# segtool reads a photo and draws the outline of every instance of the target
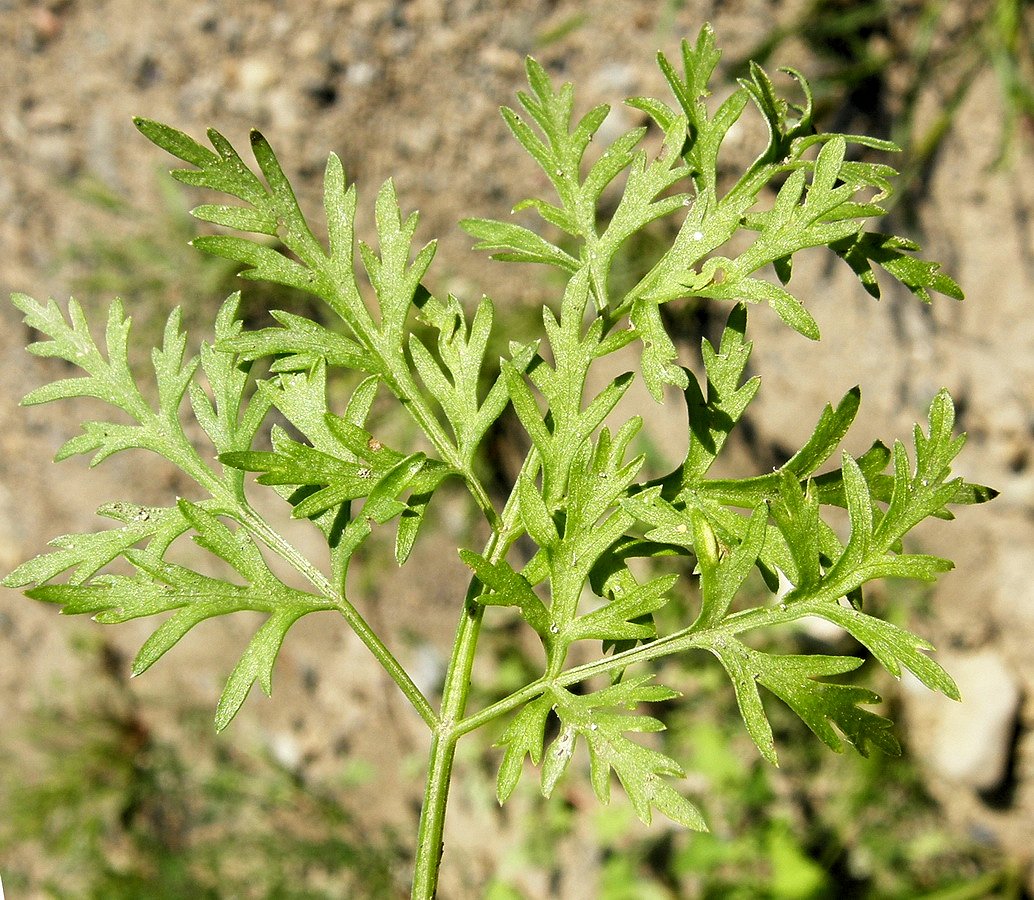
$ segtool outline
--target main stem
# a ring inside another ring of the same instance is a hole
[[[482,587],[476,578],[471,580],[465,599],[444,684],[441,709],[436,723],[433,727],[424,799],[420,819],[411,900],[431,900],[435,897],[442,854],[444,825],[456,745],[460,737],[469,730],[462,728],[470,686],[470,678],[485,607],[476,601]],[[499,520],[499,529],[494,531],[485,548],[484,556],[494,563],[504,557],[519,533],[515,488]],[[539,462],[534,449],[525,460],[519,477],[533,474]]]
[[[435,896],[443,847],[444,823],[456,745],[460,735],[455,725],[463,718],[469,693],[470,675],[485,607],[478,606],[472,596],[477,590],[473,581],[458,629],[443,692],[442,705],[437,726],[433,729],[424,800],[421,812],[412,894],[413,900],[431,900]]]

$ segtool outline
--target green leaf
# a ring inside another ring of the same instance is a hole
[[[27,592],[29,597],[62,605],[64,614],[94,614],[95,619],[107,625],[164,613],[172,613],[145,642],[133,663],[133,675],[139,675],[156,662],[192,628],[208,618],[250,609],[270,615],[229,679],[217,716],[217,727],[224,728],[237,712],[252,683],[257,679],[269,692],[272,666],[287,629],[299,618],[307,613],[336,608],[333,601],[288,587],[271,572],[245,530],[232,531],[203,507],[180,500],[179,512],[196,532],[195,541],[229,563],[247,581],[243,585],[204,575],[179,565],[161,562],[153,554],[134,551],[124,553],[139,571],[136,576],[102,575],[82,584],[46,585]]]
[[[287,632],[294,623],[309,610],[298,607],[275,610],[252,639],[231,673],[218,702],[215,720],[217,731],[222,731],[233,719],[243,704],[256,680],[268,697],[272,691],[272,672],[275,661]]]
[[[892,624],[847,607],[832,604],[822,608],[818,614],[848,631],[857,641],[867,648],[880,663],[895,677],[900,677],[902,667],[909,669],[922,683],[932,690],[938,691],[955,700],[960,700],[959,691],[953,680],[943,668],[923,652],[934,649],[930,643],[910,632]]]
[[[501,803],[510,797],[519,779],[524,758],[530,755],[534,765],[542,764],[541,791],[547,798],[570,766],[576,740],[584,740],[589,748],[593,789],[601,803],[610,803],[610,770],[616,773],[638,817],[649,824],[652,810],[656,809],[678,824],[695,830],[706,831],[706,826],[698,809],[664,780],[666,776],[681,777],[684,773],[677,763],[658,751],[639,745],[625,737],[624,732],[657,732],[665,727],[656,719],[648,716],[622,714],[617,709],[633,710],[639,703],[664,701],[678,696],[677,692],[650,683],[651,675],[628,679],[588,695],[579,696],[562,689],[551,690],[524,706],[511,722],[498,744],[507,748],[499,772],[497,793]],[[552,708],[560,720],[560,730],[548,749],[544,748],[546,722]]]
[[[827,404],[807,442],[774,473],[738,479],[715,479],[697,484],[697,490],[704,491],[708,497],[726,503],[750,508],[763,500],[774,500],[783,489],[784,474],[792,475],[798,482],[805,480],[829,459],[843,440],[855,418],[860,404],[860,391],[856,386],[845,395],[835,408]],[[820,503],[844,506],[842,473],[839,469],[814,478],[814,486]],[[883,444],[879,444],[856,461],[870,483],[886,465],[890,456]]]
[[[211,391],[211,398],[195,380],[188,388],[192,412],[218,452],[228,452],[249,448],[271,407],[268,396],[260,392],[246,398],[250,367],[246,361],[233,352],[219,349],[220,345],[232,342],[233,338],[241,333],[242,324],[236,317],[241,294],[235,293],[224,302],[217,315],[214,342],[202,344],[200,352],[201,367]],[[236,473],[230,472],[225,474],[239,493],[243,488],[243,483]]]
[[[542,263],[570,272],[577,271],[578,261],[562,250],[529,229],[519,225],[478,218],[467,218],[460,221],[460,226],[478,241],[473,249],[499,251],[492,254],[492,258],[504,261]]]
[[[83,584],[108,564],[141,542],[148,541],[148,552],[160,558],[173,540],[189,528],[189,524],[177,507],[165,508],[145,507],[123,502],[115,502],[101,507],[97,513],[126,523],[121,527],[99,532],[63,535],[50,540],[49,545],[60,549],[54,552],[41,555],[19,566],[3,579],[4,586],[14,588],[47,582],[68,569],[75,569],[69,577],[69,584]]]
[[[370,535],[374,524],[382,525],[406,512],[407,504],[398,500],[401,494],[412,487],[427,460],[420,452],[401,459],[379,479],[367,497],[360,516],[350,521],[343,531],[338,545],[331,549],[347,562],[355,551]],[[425,491],[417,491],[421,497]]]
[[[686,460],[682,467],[681,476],[684,486],[699,483],[721,450],[728,435],[755,396],[761,382],[756,377],[740,383],[751,353],[752,344],[745,340],[747,315],[745,306],[739,304],[731,311],[717,351],[705,338],[702,342],[702,355],[707,376],[707,393],[706,400],[694,375],[688,374],[685,391],[689,430],[689,446]]]
[[[817,585],[821,578],[821,557],[820,536],[823,525],[819,515],[819,506],[813,482],[809,482],[806,489],[802,490],[800,482],[784,469],[778,501],[771,506],[772,515],[786,538],[786,543],[794,564],[793,571],[786,573],[794,585],[804,589]]]
[[[719,148],[730,127],[739,117],[749,97],[745,90],[734,92],[722,105],[713,117],[709,116],[705,102],[710,93],[709,81],[720,57],[711,25],[703,25],[694,46],[683,40],[681,47],[683,73],[681,77],[662,52],[658,54],[658,64],[681,109],[687,118],[687,142],[682,151],[705,204],[714,197],[717,186],[717,160]],[[665,130],[675,116],[664,104],[649,98],[634,98],[629,104],[646,112]]]
[[[656,629],[652,620],[652,614],[664,606],[670,598],[666,596],[679,578],[675,574],[656,578],[618,597],[596,610],[576,618],[564,634],[566,640],[596,639],[606,641],[645,640],[656,636]]]
[[[533,764],[538,765],[542,759],[547,719],[551,710],[551,701],[549,695],[544,695],[525,705],[513,719],[495,746],[505,747],[505,754],[500,766],[497,782],[497,797],[500,804],[505,803],[512,794],[521,777],[524,758],[530,755]]]
[[[677,351],[666,330],[661,319],[658,304],[646,299],[635,301],[630,314],[631,322],[639,334],[642,345],[641,367],[644,381],[654,400],[659,403],[663,401],[663,385],[668,384],[684,390],[688,387],[689,380],[684,369],[675,364],[678,356]]]
[[[552,460],[552,438],[533,395],[518,370],[509,361],[503,361],[501,369],[513,407],[521,422],[547,466]]]
[[[771,80],[762,68],[752,61],[750,65],[749,78],[739,79],[739,83],[762,114],[769,131],[769,144],[753,166],[756,167],[781,160],[789,154],[794,141],[799,138],[813,132],[811,92],[807,82],[797,71],[787,68],[782,70],[795,79],[803,91],[806,103],[805,107],[792,108],[786,100],[779,97]]]
[[[862,661],[857,658],[813,655],[774,655],[756,651],[735,640],[719,637],[711,647],[722,663],[733,682],[740,710],[748,731],[762,755],[772,763],[778,764],[771,730],[758,690],[759,683],[784,701],[827,746],[839,753],[843,748],[842,735],[865,757],[873,747],[891,755],[900,754],[900,748],[891,730],[892,722],[861,707],[881,702],[879,696],[863,687],[814,680],[819,677],[847,673],[859,667]]]
[[[438,331],[438,360],[414,334],[409,335],[409,347],[414,366],[425,386],[445,413],[461,458],[470,466],[485,434],[502,413],[509,398],[505,378],[500,374],[483,400],[479,400],[486,352],[494,319],[494,306],[487,297],[482,299],[469,326],[463,308],[454,296],[449,295],[445,302],[429,297],[421,310],[421,317]],[[514,345],[509,365],[516,373],[524,373],[536,351],[533,345]]]
[[[221,455],[220,461],[229,466],[247,471],[261,472],[257,482],[269,485],[323,485],[323,489],[305,497],[295,508],[295,515],[304,518],[315,515],[346,501],[366,497],[377,482],[374,470],[368,466],[340,459],[289,439],[279,432],[274,435],[274,450],[270,452],[256,451],[235,452]]]
[[[678,695],[667,688],[647,684],[650,675],[624,681],[586,696],[576,696],[566,692],[556,694],[556,711],[563,729],[549,751],[562,759],[551,767],[559,770],[566,766],[563,757],[569,758],[576,736],[585,740],[590,753],[591,781],[595,792],[602,803],[610,802],[609,773],[612,769],[617,775],[638,817],[646,824],[650,823],[652,809],[656,809],[678,824],[703,832],[706,826],[699,810],[663,779],[667,776],[682,777],[684,773],[679,765],[662,753],[635,743],[624,736],[624,732],[652,732],[662,730],[664,725],[650,716],[624,714],[613,711],[613,707],[633,708],[640,702],[655,702]],[[543,794],[552,786],[552,771],[548,780],[544,764]]]
[[[264,280],[322,297],[328,290],[316,274],[305,266],[286,257],[278,251],[250,240],[227,235],[205,235],[192,240],[190,245],[208,254],[240,263],[248,267],[240,271],[240,277],[249,280]]]
[[[861,705],[878,704],[882,699],[873,692],[857,686],[815,681],[816,677],[840,674],[855,669],[861,662],[851,657],[807,656],[768,656],[757,681],[784,701],[827,746],[838,752],[843,748],[841,738],[829,725],[834,725],[862,756],[868,756],[871,749],[876,748],[889,755],[900,755],[900,747],[892,731],[892,723],[887,719],[865,709]]]
[[[906,239],[878,232],[861,232],[830,244],[831,249],[851,267],[868,293],[878,299],[882,294],[871,264],[875,262],[924,302],[931,302],[930,291],[935,291],[957,300],[962,300],[964,296],[962,290],[954,280],[940,271],[940,265],[907,254],[918,249],[918,245]]]
[[[133,117],[134,124],[146,138],[176,157],[200,168],[212,165],[217,162],[217,156],[182,132],[170,126],[142,117]]]
[[[235,230],[273,236],[277,236],[277,221],[265,211],[234,205],[210,204],[202,204],[191,210],[191,215],[201,220]]]
[[[327,368],[321,361],[307,372],[291,373],[282,373],[274,380],[260,380],[257,385],[257,393],[281,414],[318,449],[333,454],[339,447],[339,441],[331,432],[328,422],[327,395]],[[379,381],[376,376],[370,376],[357,386],[354,395],[372,395],[368,398],[372,403]]]
[[[684,194],[673,194],[668,190],[688,173],[679,157],[686,137],[686,119],[673,115],[664,118],[665,141],[658,157],[649,163],[644,151],[635,149],[647,131],[638,127],[616,138],[593,164],[583,181],[581,174],[583,158],[588,144],[610,110],[605,106],[594,107],[572,127],[573,91],[569,83],[556,90],[542,67],[529,57],[526,68],[532,93],[517,95],[542,137],[512,109],[503,108],[502,115],[512,133],[544,171],[558,194],[559,206],[533,197],[515,205],[513,212],[534,208],[547,222],[584,244],[579,260],[524,226],[477,218],[463,220],[462,226],[479,241],[475,248],[499,251],[493,258],[510,261],[549,263],[573,274],[586,267],[596,306],[601,309],[611,304],[608,286],[609,272],[620,246],[654,220],[679,210],[688,200]],[[623,172],[627,172],[626,184],[616,205],[601,229],[599,207],[603,192]]]
[[[533,478],[527,475],[521,475],[517,485],[517,496],[520,506],[521,519],[528,536],[541,547],[551,551],[560,544],[560,537],[555,523],[546,506],[542,496],[534,484]]]
[[[270,356],[281,357],[273,362],[272,370],[276,372],[311,370],[320,359],[328,366],[361,371],[376,371],[376,363],[364,349],[354,341],[306,318],[274,309],[270,315],[283,326],[250,331],[241,331],[218,342],[218,350],[239,355],[244,360],[254,360]]]
[[[565,538],[576,531],[592,531],[601,517],[625,496],[645,462],[645,456],[639,456],[626,463],[624,458],[630,444],[642,428],[642,419],[637,416],[628,420],[612,438],[608,427],[602,428],[595,443],[588,441],[583,442],[575,459],[569,482]]]
[[[746,278],[723,286],[723,292],[736,299],[743,298],[753,302],[767,301],[785,323],[800,334],[812,340],[818,340],[820,336],[818,326],[814,319],[797,298],[779,286],[763,280]]]
[[[199,363],[198,358],[185,358],[186,340],[180,329],[181,318],[178,308],[168,316],[162,347],[151,352],[158,397],[157,411],[144,398],[130,370],[128,360],[130,321],[124,314],[121,302],[116,299],[109,307],[105,336],[106,356],[93,339],[81,307],[73,300],[69,302],[68,321],[53,300],[43,307],[25,294],[12,295],[12,303],[25,313],[25,324],[51,339],[30,344],[29,351],[39,356],[61,358],[84,371],[85,377],[66,378],[35,389],[21,401],[25,406],[84,396],[104,401],[127,415],[134,423],[96,421],[83,424],[83,433],[68,440],[55,454],[58,461],[77,454],[93,453],[91,467],[120,451],[145,448],[162,456],[204,485],[215,476],[205,467],[186,438],[179,422],[179,409]]]
[[[459,458],[414,382],[404,355],[406,321],[413,306],[422,306],[430,296],[421,282],[435,254],[434,241],[414,252],[413,244],[418,218],[416,213],[403,217],[391,179],[382,184],[374,206],[379,250],[359,242],[359,252],[379,308],[379,320],[375,320],[360,292],[354,265],[356,194],[347,184],[339,158],[330,156],[324,177],[324,198],[329,244],[328,250],[314,236],[286,176],[267,140],[256,131],[251,136],[252,149],[265,183],[246,166],[231,145],[218,132],[208,132],[216,153],[199,152],[200,145],[174,129],[141,120],[137,126],[156,143],[199,168],[174,173],[184,183],[221,191],[246,202],[255,212],[229,215],[236,223],[250,228],[256,221],[274,221],[282,248],[231,235],[204,235],[193,242],[199,249],[248,265],[241,277],[289,285],[321,297],[352,332],[347,337],[285,312],[278,315],[285,329],[266,329],[253,336],[233,335],[225,346],[249,359],[268,354],[282,355],[272,370],[285,372],[327,363],[376,373],[409,411],[442,457],[463,468],[465,478],[476,480],[468,461]],[[229,222],[225,210],[216,215]]]
[[[750,572],[754,567],[765,543],[768,508],[763,504],[756,508],[747,524],[741,541],[727,554],[719,554],[715,535],[705,517],[695,510],[690,512],[693,529],[693,545],[696,552],[701,581],[701,611],[693,629],[711,628],[721,623]]]
[[[494,563],[469,550],[461,549],[459,553],[462,560],[489,591],[478,596],[478,602],[487,605],[514,606],[533,629],[547,642],[552,641],[555,625],[541,599],[536,595],[529,582],[504,560]]]
[[[130,323],[124,315],[121,301],[115,299],[109,308],[106,336],[108,359],[103,355],[92,337],[81,306],[73,299],[68,304],[68,322],[53,299],[43,307],[25,294],[12,294],[12,303],[25,314],[24,321],[26,326],[51,339],[30,344],[27,351],[38,356],[63,359],[86,372],[86,377],[63,379],[32,391],[22,401],[23,405],[31,405],[76,397],[93,397],[110,403],[139,421],[153,414],[137,387],[128,368],[127,345]]]
[[[436,243],[432,241],[420,249],[410,265],[414,237],[419,217],[416,212],[403,219],[393,182],[390,178],[382,186],[376,199],[375,212],[380,254],[376,254],[366,245],[360,242],[360,249],[365,268],[376,293],[381,313],[380,332],[382,354],[388,351],[395,352],[402,346],[405,321],[410,310],[423,292],[421,281],[435,255]]]

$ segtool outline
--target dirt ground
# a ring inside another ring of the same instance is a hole
[[[119,217],[84,199],[84,185],[96,185],[167,222],[158,173],[169,161],[135,133],[130,116],[144,114],[196,134],[213,124],[241,147],[251,126],[263,129],[313,210],[326,153],[336,150],[369,209],[377,184],[393,175],[404,207],[421,209],[420,236],[440,238],[435,287],[518,304],[531,295],[528,273],[476,258],[456,222],[466,214],[500,217],[540,184],[533,164],[512,142],[496,110],[522,86],[526,53],[577,85],[579,106],[665,92],[652,58],[711,20],[730,59],[753,47],[772,23],[790,23],[805,3],[760,0],[572,3],[555,0],[316,0],[307,4],[113,0],[0,1],[0,295],[15,290],[63,301],[84,276],[82,260],[70,251],[106,233],[139,235],[139,216]],[[795,336],[762,311],[753,317],[754,368],[764,385],[750,416],[760,460],[801,444],[822,406],[861,384],[864,402],[849,450],[859,452],[874,438],[906,437],[940,386],[951,389],[970,440],[959,462],[959,474],[1002,491],[995,503],[961,511],[957,522],[922,531],[924,550],[952,558],[958,566],[928,596],[926,630],[974,703],[953,710],[904,683],[905,740],[921,761],[928,785],[959,832],[978,832],[1029,862],[1034,824],[1034,581],[1034,159],[1029,142],[996,167],[1002,118],[994,73],[979,70],[912,206],[897,210],[895,225],[920,238],[926,256],[943,261],[968,294],[962,305],[938,296],[930,308],[891,290],[878,305],[844,274],[807,263],[795,278],[824,335],[817,346]],[[302,622],[284,647],[273,701],[252,698],[233,727],[234,741],[270,748],[317,778],[332,778],[347,755],[378,762],[372,777],[356,788],[357,808],[409,835],[419,799],[418,779],[409,777],[426,746],[422,726],[353,637]],[[99,527],[91,510],[113,498],[167,503],[181,485],[147,459],[125,455],[90,471],[80,459],[53,466],[49,460],[79,422],[66,407],[18,409],[15,402],[53,370],[22,352],[28,336],[14,309],[0,309],[0,566],[6,572],[56,535]],[[0,741],[58,687],[93,677],[90,664],[68,650],[70,635],[94,630],[5,591],[0,602]],[[436,565],[449,551],[430,541],[420,547],[415,571],[436,572],[419,583],[373,571],[361,573],[369,611],[430,685],[440,675],[464,581],[458,567]],[[131,687],[155,728],[176,735],[176,698],[214,706],[229,659],[248,632],[244,623],[213,623]],[[489,848],[506,840],[507,818],[462,786],[451,809],[443,897],[472,897],[499,859]],[[580,897],[594,876],[573,855],[561,897]],[[129,658],[148,632],[129,624],[104,635]],[[777,59],[807,71],[811,52],[790,40]],[[942,100],[934,83],[919,108],[919,119],[934,117]],[[613,134],[634,123],[632,111],[618,109],[605,126]],[[984,697],[1012,699],[992,722]]]

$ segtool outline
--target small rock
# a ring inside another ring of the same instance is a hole
[[[812,645],[818,650],[825,652],[841,652],[846,642],[850,641],[850,636],[846,630],[835,623],[823,618],[815,616],[807,616],[796,621],[805,642]]]
[[[265,60],[253,57],[243,60],[240,64],[238,70],[238,82],[241,89],[250,95],[258,95],[268,89],[274,82],[277,76],[276,69]]]
[[[1015,724],[1021,697],[1020,689],[1013,675],[994,651],[982,650],[942,661],[957,682],[962,696],[962,703],[945,703],[940,710],[934,727],[930,761],[940,775],[952,782],[980,791],[989,791],[1000,785],[1006,776]]]
[[[297,772],[301,767],[303,760],[302,750],[297,740],[291,735],[285,732],[277,732],[269,736],[269,750],[274,759],[285,769],[292,772]]]
[[[609,98],[615,95],[627,95],[633,93],[638,82],[638,77],[636,68],[626,63],[609,62],[596,71],[590,82],[590,88],[594,88],[601,96]]]
[[[38,7],[34,12],[32,18],[33,35],[39,48],[41,48],[55,39],[60,35],[63,29],[63,20],[57,13],[44,7]]]
[[[347,84],[352,87],[365,87],[371,84],[378,76],[378,70],[376,66],[369,62],[361,60],[347,66],[344,77]]]
[[[522,58],[517,52],[510,48],[494,44],[486,44],[479,53],[479,62],[491,70],[500,74],[509,75],[520,72],[522,68]]]

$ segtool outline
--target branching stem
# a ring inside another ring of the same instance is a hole
[[[462,727],[469,694],[471,674],[485,606],[476,601],[483,588],[476,578],[472,578],[469,584],[455,638],[444,687],[440,714],[433,726],[424,800],[419,824],[412,896],[413,900],[431,900],[435,895],[443,846],[444,823],[456,746],[459,738],[470,730]],[[500,518],[500,528],[493,533],[486,545],[484,556],[494,563],[503,558],[520,532],[516,486]],[[537,454],[533,449],[526,458],[519,476],[533,475],[539,463]]]

